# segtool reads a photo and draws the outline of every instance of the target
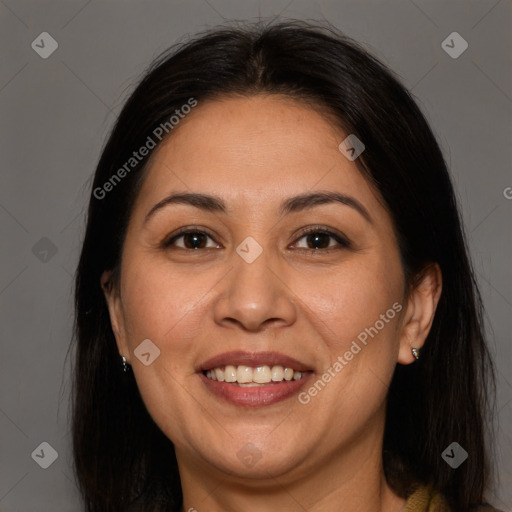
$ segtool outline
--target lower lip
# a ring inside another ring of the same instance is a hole
[[[287,381],[266,385],[247,387],[237,385],[224,382],[214,381],[201,373],[198,374],[210,391],[216,395],[235,405],[241,406],[258,407],[273,404],[284,400],[298,393],[299,391],[311,377],[313,373],[309,373],[304,377],[298,380]]]

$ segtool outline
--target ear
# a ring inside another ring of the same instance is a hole
[[[404,314],[402,324],[400,336],[400,344],[398,360],[399,364],[410,364],[416,360],[412,352],[412,348],[420,349],[424,344],[432,325],[442,289],[442,276],[440,268],[437,263],[432,263],[423,270],[412,288],[410,292],[406,310]]]
[[[126,339],[122,309],[121,299],[118,287],[111,281],[112,271],[104,271],[101,277],[100,282],[107,304],[112,328],[120,355],[125,355],[129,364],[129,353],[128,346]]]

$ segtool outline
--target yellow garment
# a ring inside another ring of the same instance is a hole
[[[450,509],[446,503],[445,499],[437,492],[430,487],[423,486],[419,486],[407,500],[405,506],[401,512],[450,512]],[[483,505],[476,510],[479,512],[500,512],[496,509],[487,505]]]

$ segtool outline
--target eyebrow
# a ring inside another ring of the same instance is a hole
[[[373,224],[373,220],[365,207],[359,201],[352,197],[341,193],[329,191],[318,191],[320,192],[307,193],[291,197],[285,200],[281,205],[279,211],[280,215],[284,215],[298,212],[310,209],[319,205],[337,203],[351,207],[364,217],[369,223]],[[199,193],[175,193],[166,197],[153,206],[147,214],[145,218],[145,223],[159,210],[173,204],[183,204],[191,206],[207,212],[227,214],[228,209],[223,199],[217,196]]]

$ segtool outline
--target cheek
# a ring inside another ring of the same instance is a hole
[[[317,377],[330,380],[326,390],[321,392],[322,407],[333,410],[331,421],[344,424],[348,410],[356,423],[363,422],[380,408],[387,393],[387,388],[396,365],[399,346],[399,314],[403,307],[402,301],[403,277],[399,259],[385,258],[377,254],[373,257],[354,259],[352,263],[320,278],[301,281],[302,289],[297,293],[307,298],[305,311],[309,311],[309,321],[322,336],[317,346],[319,352],[324,351],[325,355],[323,372]],[[305,401],[320,394],[316,389],[323,389],[322,385],[306,390]]]
[[[396,322],[396,306],[393,310],[393,304],[402,300],[403,281],[401,266],[392,258],[386,259],[376,255],[368,258],[354,258],[352,262],[326,274],[320,274],[312,278],[297,280],[294,289],[299,297],[304,297],[313,321],[315,316],[325,325],[324,330],[333,347],[340,351],[348,343],[377,322],[381,325],[381,315],[395,320],[385,323],[386,331],[394,330]],[[388,325],[393,327],[389,330]]]
[[[126,261],[124,281],[122,293],[126,324],[128,328],[128,335],[132,342],[139,338],[153,338],[161,343],[165,340],[165,346],[173,345],[175,349],[198,334],[201,323],[189,320],[198,316],[208,298],[208,294],[214,287],[219,278],[211,272],[206,271],[200,273],[182,268],[174,268],[169,264],[162,263],[161,259],[157,262],[149,258],[134,258]],[[183,327],[186,323],[187,329]]]
[[[190,387],[195,377],[194,367],[197,357],[197,342],[205,328],[201,321],[205,316],[204,308],[207,303],[208,293],[218,280],[206,272],[199,277],[194,273],[172,269],[170,265],[155,262],[152,258],[132,256],[123,262],[122,291],[124,316],[128,343],[132,357],[132,366],[139,391],[149,413],[164,433],[178,445],[187,437],[189,431],[200,436],[189,424],[189,418],[195,418],[197,403],[189,398],[194,391]],[[160,350],[159,356],[147,367],[138,361],[134,352],[144,339],[150,339]]]

